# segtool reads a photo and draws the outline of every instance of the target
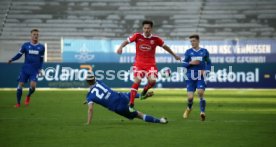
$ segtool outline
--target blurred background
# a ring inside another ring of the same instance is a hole
[[[132,77],[128,71],[133,62],[135,53],[135,44],[131,44],[126,47],[123,54],[119,56],[115,52],[120,43],[133,33],[142,31],[141,24],[144,19],[154,20],[154,33],[161,37],[177,54],[183,55],[190,45],[187,37],[192,34],[199,34],[201,38],[201,47],[208,48],[214,67],[213,77],[209,82],[209,87],[218,88],[276,88],[276,4],[275,0],[175,0],[161,0],[155,1],[143,0],[46,0],[0,0],[0,65],[1,71],[0,88],[16,87],[16,79],[21,68],[24,56],[14,64],[8,65],[7,61],[15,55],[23,43],[30,40],[30,30],[36,28],[40,30],[40,41],[47,48],[44,67],[45,76],[39,78],[39,87],[84,87],[83,81],[87,70],[101,70],[105,73],[109,70],[126,70],[124,79],[105,80],[111,87],[131,87]],[[177,69],[182,66],[168,54],[158,47],[156,57],[159,69],[170,67],[173,72],[172,78],[159,78],[157,87],[170,88],[185,88],[185,80],[178,74]]]

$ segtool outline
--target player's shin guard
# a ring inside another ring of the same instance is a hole
[[[143,119],[145,122],[158,123],[160,123],[160,119],[158,119],[152,116],[144,114]]]
[[[134,102],[138,89],[140,83],[138,84],[139,83],[134,83],[132,86],[130,94],[130,106],[133,107],[134,106]]]
[[[188,98],[188,104],[187,105],[190,110],[192,109],[193,102],[193,98]]]
[[[207,101],[203,98],[200,98],[200,110],[201,112],[205,112],[206,102]]]
[[[22,87],[17,87],[17,104],[20,104],[21,99],[22,95]]]
[[[148,83],[144,88],[141,95],[145,95],[150,88],[154,87],[154,86],[156,82],[152,82],[150,83],[149,81]]]
[[[29,91],[27,95],[29,97],[35,92],[35,88],[30,87],[29,90]]]

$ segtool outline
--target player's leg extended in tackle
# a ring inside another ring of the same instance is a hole
[[[138,77],[134,77],[134,82],[131,88],[130,94],[129,109],[131,112],[135,111],[134,108],[134,102],[136,95],[138,91],[138,89],[140,85],[141,79]]]
[[[156,80],[158,77],[158,70],[156,66],[157,65],[153,65],[151,66],[147,66],[146,69],[147,73],[146,74],[148,82],[147,85],[146,84],[141,94],[140,99],[142,100],[148,98],[146,97],[150,97],[147,95],[149,95],[153,96],[150,94],[153,94],[153,92],[148,92],[149,89],[155,86],[156,82]]]
[[[154,86],[155,84],[158,73],[157,68],[156,66],[134,66],[134,82],[131,89],[130,96],[130,104],[129,102],[130,110],[133,111],[134,111],[134,103],[135,97],[137,93],[139,87],[142,79],[147,75],[148,83],[144,88],[142,93],[141,94],[140,99],[145,99],[153,95],[153,92],[149,92],[148,94],[148,90]]]

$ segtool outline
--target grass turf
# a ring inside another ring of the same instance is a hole
[[[229,146],[275,146],[276,142],[276,90],[206,90],[207,110],[207,119],[204,123],[200,121],[198,99],[195,99],[193,110],[189,119],[187,120],[182,119],[182,114],[186,104],[186,94],[185,90],[169,90],[154,90],[156,95],[149,99],[142,101],[136,98],[136,108],[142,112],[159,117],[166,116],[170,122],[166,125],[146,123],[138,119],[130,121],[111,112],[100,106],[96,105],[92,125],[86,126],[87,106],[82,104],[87,91],[37,91],[33,96],[29,107],[22,107],[18,109],[13,108],[15,101],[15,91],[0,91],[0,147],[17,146],[39,147],[82,146],[130,146],[134,147],[147,146],[210,146],[214,147]],[[24,96],[28,92],[24,91]],[[23,96],[22,104],[25,98]]]

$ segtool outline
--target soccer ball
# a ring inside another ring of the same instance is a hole
[[[169,78],[171,75],[171,69],[168,67],[164,67],[164,68],[160,70],[161,77],[165,78]]]

